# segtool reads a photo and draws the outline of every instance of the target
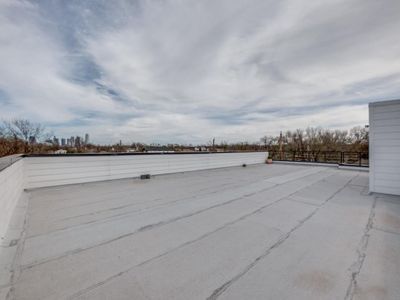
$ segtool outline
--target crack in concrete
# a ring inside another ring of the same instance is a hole
[[[91,193],[84,191],[80,191],[80,196],[82,197],[88,196],[85,194],[89,194],[97,200],[93,201],[89,201],[84,203],[74,204],[73,201],[76,200],[76,197],[69,197],[65,198],[63,197],[56,199],[62,203],[64,202],[70,204],[72,201],[72,205],[68,205],[60,207],[54,209],[55,212],[63,210],[67,208],[77,208],[98,203],[110,201],[109,196],[114,195],[119,197],[124,196],[130,196],[129,192],[133,189],[130,187],[126,189],[120,189],[116,192],[115,190],[109,191],[103,191],[100,195],[96,192],[97,193]],[[43,209],[39,206],[47,205],[45,204],[51,200],[48,199],[44,200],[40,203],[40,198],[36,200],[37,196],[35,194],[32,200],[39,201],[38,206],[32,209],[35,211]],[[36,191],[27,190],[28,193],[36,194]],[[38,188],[38,191],[43,191],[41,190],[47,188]],[[51,196],[46,196],[49,197]]]
[[[139,232],[142,232],[160,226],[164,225],[186,218],[199,214],[205,211],[220,207],[253,195],[270,190],[271,189],[284,184],[301,179],[302,178],[294,178],[282,183],[273,185],[263,189],[237,197],[228,201],[221,203],[184,215],[167,220],[152,224],[141,227],[134,231],[117,237],[109,240],[107,240],[91,246],[78,248],[65,252],[61,255],[55,256],[28,264],[20,266],[21,270],[29,269],[42,264],[67,256],[92,249],[96,247],[108,244],[124,238],[129,237]],[[326,172],[326,176],[320,179],[322,180],[328,177],[333,175],[328,171],[324,168],[315,173],[307,174],[306,177]],[[311,185],[316,182],[306,186],[306,187]],[[105,222],[111,222],[109,220]]]
[[[193,240],[188,241],[178,246],[146,260],[136,265],[130,267],[114,275],[109,277],[104,280],[82,290],[70,296],[71,299],[76,298],[91,291],[98,287],[103,285],[110,281],[123,275],[136,268],[144,265],[167,255],[171,253],[203,239],[226,228],[251,216],[260,212],[266,208],[275,204],[280,201],[286,198],[282,198],[277,200],[262,207],[252,212],[230,222],[226,223],[212,231],[208,232]],[[274,228],[279,231],[281,230]]]
[[[214,208],[226,205],[233,202],[268,190],[287,183],[301,179],[302,178],[295,178],[281,184],[277,184],[264,189],[262,189],[256,192],[250,193],[234,199],[232,199],[226,202],[222,203],[182,216],[165,221],[154,224],[147,225],[140,228],[134,231],[100,243],[95,245],[84,248],[78,248],[71,251],[66,252],[61,255],[52,257],[48,259],[43,260],[21,266],[20,267],[21,272],[27,269],[33,268],[33,267],[59,259],[66,256],[73,255],[80,252],[87,251],[94,248],[114,242],[121,239],[129,237],[141,231],[149,230],[153,228],[171,223],[203,212]],[[307,176],[312,176],[321,173],[326,173],[326,175],[319,180],[303,187],[305,188],[314,184],[317,182],[333,175],[333,174],[325,169],[321,169],[321,170],[312,174],[308,174]],[[286,196],[276,200],[276,202],[288,197]],[[300,191],[297,190],[288,196]],[[261,210],[262,208],[256,210],[256,212]]]
[[[251,193],[243,195],[239,197],[234,198],[228,201],[211,206],[205,208],[194,212],[166,220],[160,222],[147,225],[141,227],[134,231],[117,237],[109,240],[104,241],[89,247],[83,248],[79,248],[66,252],[62,255],[53,257],[29,264],[20,267],[23,270],[28,269],[60,258],[66,256],[89,250],[96,247],[108,244],[127,237],[131,236],[140,232],[146,231],[160,226],[175,222],[179,220],[187,218],[204,212],[215,208],[224,206],[234,202],[254,195],[268,190],[277,186],[277,185]]]
[[[191,197],[185,197],[177,199],[157,205],[157,204],[153,206],[121,213],[116,215],[100,219],[101,220],[94,220],[74,225],[71,225],[47,232],[33,235],[29,235],[26,239],[29,239],[49,234],[50,233],[63,231],[71,228],[89,225],[94,223],[98,224],[105,223],[113,221],[122,217],[123,218],[132,214],[143,212],[148,210],[162,208],[171,206],[175,203],[187,200],[199,198],[209,196],[216,193],[230,189],[239,188],[246,186],[249,183],[247,182],[240,184],[236,184],[233,182],[229,182],[220,186],[228,186],[223,189],[216,189],[219,187],[217,186],[210,188],[205,188],[198,190],[192,192],[196,193],[206,191],[206,193],[202,194],[197,194]],[[269,177],[265,178],[252,182],[253,183],[259,183],[269,179]],[[146,203],[146,201],[142,201],[128,206],[134,206],[134,205]],[[90,205],[94,203],[88,203],[83,205]],[[65,218],[60,220],[67,220],[71,218]],[[97,213],[91,213],[88,215],[94,215]],[[84,216],[85,215],[80,215],[76,217]],[[108,209],[107,211],[114,209]],[[75,218],[74,216],[70,219]],[[153,200],[152,202],[157,202]]]
[[[291,198],[286,199],[290,201],[299,203],[312,206],[317,207],[321,206],[318,204],[308,202],[304,201],[303,201],[296,199],[289,197]]]
[[[61,211],[66,208],[80,207],[94,204],[104,202],[113,201],[113,199],[109,200],[108,195],[118,196],[125,195],[129,196],[132,189],[132,187],[128,187],[127,189],[118,189],[117,192],[114,190],[106,192],[104,191],[98,195],[93,193],[93,191],[85,192],[92,196],[94,195],[97,200],[88,202],[82,204],[65,206],[57,209],[54,211]],[[63,185],[60,189],[67,187],[69,188],[73,185],[85,186],[88,185],[95,185],[104,184],[104,182],[110,182],[110,179],[106,181],[96,182],[91,182],[83,184],[77,184]],[[59,190],[61,186],[55,186],[53,187],[46,187],[40,188],[28,189],[27,192],[33,193],[39,190],[49,190],[47,191],[55,190]],[[209,176],[207,177],[203,175],[202,178],[208,178],[204,181],[200,180],[197,182],[190,185],[190,187],[194,187],[200,184],[206,183],[210,181]],[[126,179],[116,179],[111,181],[126,181],[126,184],[130,184],[132,180],[137,181],[138,177],[133,177]],[[70,202],[76,198],[61,198],[59,201]],[[230,184],[234,184],[234,182],[228,180],[234,179],[231,177],[226,177],[227,183]],[[165,174],[163,175],[154,175],[154,177],[168,177],[172,174]],[[268,177],[263,177],[260,181],[271,178],[267,176]],[[185,173],[183,172],[181,173],[174,173],[180,175],[179,178]],[[188,187],[189,185],[183,183],[182,186]],[[79,192],[79,196],[82,197],[82,192]],[[99,195],[105,196],[107,197],[99,197]],[[167,182],[163,184],[167,186]],[[178,187],[174,187],[179,189],[179,184]],[[190,173],[191,171],[185,172]]]
[[[120,198],[121,196],[124,197],[129,197],[133,196],[132,193],[132,187],[128,187],[128,188],[121,190],[109,192],[105,192],[101,193],[101,197],[99,197],[95,194],[94,195],[92,191],[90,194],[92,197],[97,199],[97,200],[93,201],[89,201],[82,204],[74,205],[69,205],[55,209],[54,212],[62,211],[66,209],[75,208],[79,208],[92,205],[98,204],[100,203],[114,201],[112,200],[116,197]],[[60,198],[62,199],[58,199],[63,202],[67,202],[67,203],[76,199],[77,198],[68,199]],[[143,201],[141,202],[136,202],[139,203],[145,203],[148,201]],[[231,181],[226,184],[232,184],[235,182],[231,182]],[[108,198],[111,194],[114,198]],[[190,185],[194,187],[197,185],[195,184]],[[216,186],[212,188],[217,188],[217,186]],[[199,190],[202,191],[206,189],[204,189]],[[129,181],[127,184],[131,181],[129,179]],[[196,191],[193,192],[197,192],[197,189]],[[99,198],[101,199],[100,201]]]
[[[190,199],[195,198],[202,196],[206,196],[218,192],[217,186],[212,189],[201,189],[193,192],[197,193],[206,191],[204,194],[197,194],[191,197],[184,197],[163,203],[157,205],[157,201],[158,202],[164,199],[162,198],[157,198],[149,200],[141,201],[118,206],[105,209],[98,210],[94,212],[67,217],[56,220],[57,221],[62,221],[69,220],[86,216],[90,216],[100,214],[106,212],[125,208],[146,203],[156,203],[154,206],[150,206],[142,209],[138,209],[131,211],[121,213],[113,216],[107,217],[107,219],[120,216],[124,214],[129,214],[135,212],[141,211],[152,208],[156,208],[162,206],[166,206],[169,204]],[[223,189],[223,191],[232,188],[240,187],[240,185],[230,186]],[[232,185],[232,183],[228,183],[220,185],[223,186]],[[78,224],[74,226],[78,226],[82,224]],[[98,219],[94,221],[99,221]]]
[[[345,188],[349,185],[353,178],[351,178],[340,188],[328,198],[318,207],[310,214],[306,218],[302,219],[299,223],[286,234],[259,256],[251,263],[248,265],[240,272],[222,285],[213,291],[211,295],[206,300],[215,300],[227,290],[231,286],[239,280],[246,274],[262,260],[270,254],[273,250],[277,248],[285,242],[291,235],[294,232],[301,227],[310,219],[322,208],[323,208],[326,203],[333,198]]]
[[[400,205],[400,203],[396,197],[396,199],[383,197],[381,195],[377,194],[376,195],[378,200],[381,201],[388,202],[393,204]],[[391,197],[392,197],[392,195],[388,195]],[[386,196],[388,196],[387,194]]]
[[[391,230],[384,229],[379,227],[374,226],[372,229],[378,231],[390,234],[399,235],[400,235],[400,232],[396,232]]]
[[[70,296],[71,299],[73,299],[83,295],[119,277],[136,268],[167,255],[171,253],[187,246],[203,239],[209,236],[222,230],[227,227],[235,224],[251,216],[256,214],[273,205],[281,201],[286,199],[299,191],[298,190],[288,195],[280,198],[274,201],[263,206],[258,209],[239,218],[229,222],[221,226],[210,232],[206,233],[195,239],[184,243],[161,254],[146,260],[136,265],[130,267],[99,282],[94,285],[88,287]],[[319,182],[319,181],[310,184],[302,188],[303,189],[313,185]],[[325,201],[327,201],[337,193],[340,191],[337,191],[330,197]],[[273,228],[275,229],[283,233],[279,228]],[[304,220],[304,222],[307,220],[303,219],[300,223]],[[320,179],[325,180],[326,178]],[[287,234],[282,237],[284,238]],[[316,210],[320,208],[319,206]]]
[[[16,252],[11,265],[12,266],[10,280],[8,286],[10,288],[6,296],[6,300],[14,299],[15,298],[14,293],[15,289],[14,285],[18,280],[21,273],[21,269],[19,266],[19,262],[21,258],[24,247],[26,230],[28,225],[28,215],[26,212],[23,220],[22,230],[19,237],[17,244],[15,246],[17,247]],[[26,201],[26,207],[25,209],[27,213],[29,208],[31,195],[27,193],[26,197],[28,197]]]
[[[63,227],[50,231],[33,235],[26,237],[26,239],[30,239],[49,234],[62,231],[68,230],[72,228],[85,226],[92,224],[98,224],[110,222],[116,220],[135,214],[155,209],[163,208],[168,207],[178,202],[203,197],[209,196],[219,192],[218,190],[213,190],[213,191],[203,194],[190,197],[181,198],[171,201],[163,203],[140,209],[136,209],[121,213],[111,216],[93,220]],[[74,217],[66,218],[58,220],[59,221],[67,220],[79,217],[99,214],[104,212],[116,210],[120,208],[132,206],[145,203],[147,201],[139,202],[139,203],[108,209],[95,213],[91,213],[84,215],[79,215]],[[238,188],[242,185],[234,185],[221,190],[222,191],[228,190],[230,188]],[[151,200],[152,203],[156,202],[155,200]]]
[[[355,290],[357,287],[357,278],[360,273],[366,257],[366,252],[368,245],[370,235],[370,231],[373,227],[373,225],[375,214],[375,209],[377,201],[376,197],[375,197],[372,205],[367,223],[364,229],[364,233],[356,250],[357,256],[356,260],[349,269],[351,272],[351,279],[345,295],[344,300],[352,300],[354,296]]]
[[[275,185],[268,188],[259,190],[260,191],[249,193],[244,195],[230,200],[226,202],[221,203],[202,209],[191,213],[167,220],[152,224],[147,225],[142,227],[137,230],[137,232],[141,232],[149,230],[153,228],[167,224],[186,218],[199,214],[212,209],[224,206],[242,199],[250,197],[271,189],[277,186],[278,185]]]

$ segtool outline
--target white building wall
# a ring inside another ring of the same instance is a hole
[[[179,172],[235,166],[239,166],[243,164],[251,164],[264,163],[268,153],[262,152],[247,152],[249,153],[177,154],[135,155],[104,155],[76,156],[58,156],[28,157],[24,158],[25,164],[25,170],[26,188],[32,188],[98,181],[116,179],[137,177],[143,174],[148,174],[155,175]]]
[[[6,232],[11,218],[18,201],[22,194],[24,186],[24,172],[23,168],[24,164],[23,159],[22,159],[0,171],[0,239],[4,238]]]
[[[376,192],[390,194],[400,195],[400,100],[389,101],[370,103],[369,108],[370,138],[369,136],[370,175],[370,192]]]

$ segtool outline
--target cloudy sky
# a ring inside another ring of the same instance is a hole
[[[47,0],[39,1],[0,0],[0,119],[25,118],[44,124],[60,137],[90,132],[93,142],[110,143],[117,141],[204,143],[212,139],[231,141],[256,141],[265,134],[276,134],[281,130],[319,126],[334,128],[347,128],[368,123],[368,101],[400,98],[400,1],[396,0],[302,0],[216,0],[80,1]]]

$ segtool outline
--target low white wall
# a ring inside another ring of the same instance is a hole
[[[11,165],[0,171],[0,238],[3,239],[6,232],[15,207],[23,191],[24,185],[24,161],[25,160],[21,159]]]
[[[267,153],[263,152],[249,152],[245,153],[216,153],[194,154],[167,154],[145,155],[109,155],[71,156],[58,156],[28,157],[24,158],[25,168],[25,188],[32,188],[99,181],[115,179],[138,177],[142,174],[148,174],[155,175],[179,172],[235,166],[239,166],[243,164],[252,164],[263,163],[267,157]]]
[[[24,189],[43,187],[117,179],[138,177],[142,174],[156,175],[179,172],[235,166],[239,166],[243,164],[252,164],[263,163],[268,155],[264,152],[250,152],[248,153],[224,153],[202,154],[168,154],[146,155],[100,155],[78,156],[55,156],[27,157],[22,158],[17,156],[2,158],[0,164],[0,239],[4,238],[16,205],[22,194]]]

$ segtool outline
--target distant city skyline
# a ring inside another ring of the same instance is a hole
[[[266,0],[176,1],[107,0],[87,1],[42,1],[2,0],[0,4],[0,48],[0,119],[22,118],[41,123],[60,137],[67,137],[82,132],[90,132],[93,143],[108,144],[138,141],[148,143],[206,143],[213,138],[230,142],[245,141],[252,142],[267,134],[277,134],[282,130],[320,126],[327,128],[348,128],[368,124],[368,102],[400,98],[400,17],[400,2],[396,0],[376,1],[371,0],[271,1]]]
[[[72,136],[68,138],[62,137],[60,138],[54,134],[52,138],[48,138],[45,142],[53,144],[58,146],[65,147],[79,147],[90,144],[90,134],[86,133],[84,138],[78,135],[76,136]]]

